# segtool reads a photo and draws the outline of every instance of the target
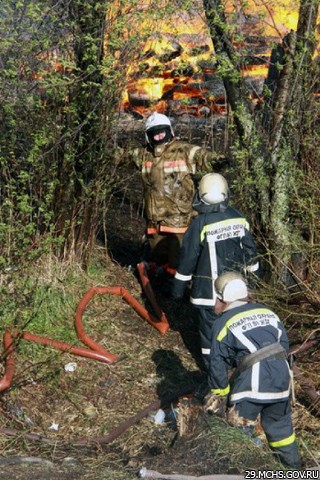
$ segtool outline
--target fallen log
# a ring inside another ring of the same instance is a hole
[[[140,469],[139,474],[140,478],[151,478],[160,480],[245,480],[246,476],[242,475],[215,474],[202,476],[194,476],[178,474],[162,474],[159,472],[153,470],[149,470],[144,467]],[[320,467],[313,467],[302,471],[304,472],[308,471],[313,472],[320,472]],[[310,475],[306,476],[304,473],[304,476],[299,477],[302,478],[318,478],[318,475]],[[298,475],[293,478],[299,478]]]
[[[226,480],[243,480],[246,478],[242,475],[235,475],[219,474],[207,475],[198,477],[188,475],[174,474],[162,474],[153,470],[149,470],[143,467],[139,473],[140,478],[149,478],[167,480]]]

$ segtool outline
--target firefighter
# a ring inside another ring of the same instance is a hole
[[[194,182],[194,177],[197,172],[212,170],[211,164],[217,161],[217,155],[209,150],[176,139],[170,120],[166,115],[155,112],[148,117],[145,124],[146,148],[134,149],[134,161],[141,168],[144,191],[146,222],[146,235],[150,246],[151,254],[150,260],[159,265],[164,265],[169,275],[174,275],[178,262],[178,258],[183,236],[189,225],[195,213],[192,208],[192,203],[195,191]]]
[[[218,275],[226,270],[240,271],[244,273],[253,272],[258,273],[259,264],[257,260],[257,252],[255,242],[249,230],[249,224],[241,213],[228,205],[229,195],[228,183],[222,175],[217,173],[210,173],[201,178],[193,207],[199,214],[193,220],[184,238],[180,254],[179,264],[173,281],[172,296],[176,299],[182,298],[191,280],[192,284],[190,300],[194,308],[195,319],[198,325],[201,351],[203,363],[202,370],[207,371],[209,367],[212,325],[215,319],[214,307],[216,300],[216,296],[213,284]]]
[[[225,416],[227,406],[229,407],[227,417],[230,423],[236,426],[254,424],[259,414],[268,443],[280,462],[287,467],[300,468],[300,458],[292,424],[290,400],[290,383],[292,379],[287,357],[289,349],[288,338],[283,324],[276,314],[266,306],[248,301],[248,290],[244,278],[237,272],[225,272],[218,277],[214,284],[216,295],[215,311],[218,316],[214,323],[212,334],[212,342],[208,380],[210,391],[205,398],[205,410]],[[234,367],[236,369],[228,380],[228,371]]]

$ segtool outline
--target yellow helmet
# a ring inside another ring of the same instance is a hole
[[[248,291],[246,283],[244,279],[240,273],[236,272],[224,272],[218,276],[214,283],[214,287],[218,298],[224,302],[232,302],[237,300],[244,299],[248,296]]]

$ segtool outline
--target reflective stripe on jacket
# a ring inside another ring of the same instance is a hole
[[[169,144],[156,146],[155,151],[140,148],[135,150],[134,157],[135,162],[141,169],[144,187],[145,207],[148,228],[164,232],[173,232],[172,227],[186,229],[195,213],[192,208],[192,202],[195,192],[193,176],[198,169],[208,172],[208,164],[214,160],[214,153],[200,147],[173,139]]]
[[[245,400],[263,403],[285,400],[289,399],[290,379],[290,372],[288,363],[285,359],[278,356],[271,357],[261,360],[242,372],[235,379],[233,384],[229,387],[228,368],[237,368],[243,356],[254,352],[265,346],[279,342],[288,354],[289,344],[285,328],[277,315],[265,306],[260,304],[246,303],[242,305],[231,308],[221,314],[213,324],[212,339],[212,345],[210,357],[209,384],[214,393],[222,395],[231,388],[230,402],[235,403]]]
[[[188,283],[192,278],[191,302],[197,307],[211,307],[215,305],[216,297],[214,289],[214,281],[224,270],[244,271],[249,270],[253,271],[258,269],[256,245],[249,229],[249,224],[239,211],[229,207],[223,212],[200,213],[192,222],[185,234],[181,250],[179,263],[173,286],[173,295],[181,296]]]

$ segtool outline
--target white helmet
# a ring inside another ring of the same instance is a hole
[[[149,144],[153,145],[159,143],[166,143],[170,141],[174,135],[174,134],[170,120],[166,115],[156,112],[155,112],[149,116],[146,121],[145,127],[146,135],[146,139]],[[160,142],[156,142],[152,135],[160,131],[165,131],[166,135],[164,139]]]
[[[199,183],[199,188],[198,188],[200,200],[204,203],[208,205],[218,204],[228,200],[228,184],[225,178],[221,174],[215,173],[209,173],[202,177]]]
[[[224,302],[232,302],[238,300],[245,299],[248,295],[248,291],[247,286],[241,274],[236,272],[225,272],[218,276],[214,283],[214,287],[218,298]]]
[[[149,116],[146,121],[145,128],[146,132],[147,131],[154,127],[163,126],[167,126],[171,127],[171,123],[169,118],[166,115],[158,113],[159,112],[155,112]]]

